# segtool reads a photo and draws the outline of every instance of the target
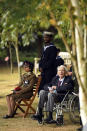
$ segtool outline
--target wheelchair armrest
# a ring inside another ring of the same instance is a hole
[[[79,94],[77,94],[74,92],[72,92],[72,94],[79,97]]]

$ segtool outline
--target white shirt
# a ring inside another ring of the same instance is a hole
[[[53,45],[46,45],[48,46],[44,46],[44,51],[48,48],[52,46],[55,46]]]
[[[65,78],[65,77],[61,79],[59,77],[59,81],[61,81],[60,87],[61,86]]]

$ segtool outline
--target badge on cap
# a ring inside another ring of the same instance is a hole
[[[49,36],[54,34],[51,32],[45,31],[44,30],[43,35],[49,35]]]

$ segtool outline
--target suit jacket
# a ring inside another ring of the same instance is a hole
[[[50,84],[50,86],[56,86],[57,88],[56,89],[57,93],[66,93],[68,91],[72,92],[74,89],[74,84],[72,79],[70,78],[72,77],[66,76],[65,76],[64,80],[61,86],[58,87],[58,85],[59,77],[57,76],[55,76]]]
[[[19,90],[17,94],[14,92],[12,94],[6,95],[8,96],[12,96],[15,101],[18,101],[22,99],[29,99],[33,94],[33,87],[36,82],[37,82],[37,78],[36,78],[35,74],[34,74],[31,72],[32,73],[28,72],[26,74],[25,72],[22,76],[21,80],[18,85],[19,88],[20,86],[21,90]]]
[[[56,62],[57,50],[55,46],[53,45],[47,48],[46,49],[45,51],[43,50],[41,58],[39,62],[39,68],[42,68],[43,69],[42,76],[45,77],[46,83],[50,82],[55,75],[56,75]]]

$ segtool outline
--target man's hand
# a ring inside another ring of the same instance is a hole
[[[56,90],[56,86],[52,86],[52,89],[55,90]]]
[[[14,92],[17,94],[18,94],[21,92],[19,91]]]
[[[49,92],[52,93],[53,91],[52,87],[47,87],[49,88]]]
[[[41,72],[43,72],[43,69],[41,68],[38,70]]]

